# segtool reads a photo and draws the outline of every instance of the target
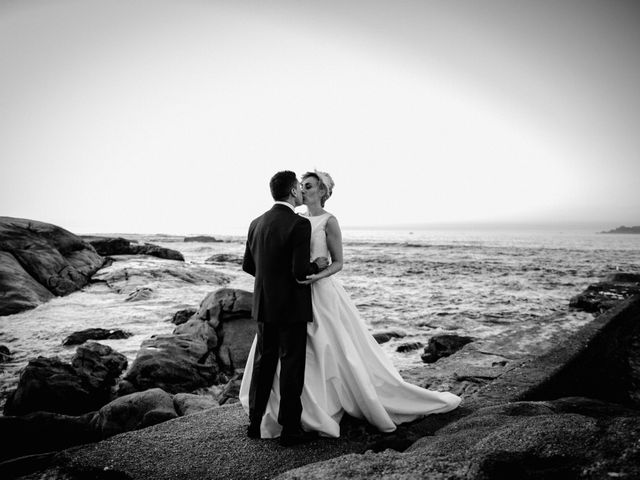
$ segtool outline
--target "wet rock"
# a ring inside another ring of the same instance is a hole
[[[122,354],[113,350],[111,347],[94,342],[89,342],[78,347],[75,355],[72,360],[72,365],[78,374],[86,376],[95,392],[99,392],[99,396],[106,399],[110,399],[111,395],[111,391],[117,380],[126,368],[128,363],[127,358]]]
[[[105,437],[128,431],[147,427],[178,417],[174,407],[173,396],[158,388],[154,388],[145,391],[132,393],[118,398],[101,408],[92,421],[92,426]]]
[[[198,310],[193,308],[187,308],[189,309],[178,310],[173,316],[171,322],[175,325],[180,325],[188,321]]]
[[[222,242],[222,240],[219,240],[214,237],[210,236],[203,235],[201,236],[196,236],[186,237],[184,238],[184,242],[200,242],[207,243]]]
[[[215,382],[218,372],[218,366],[212,353],[203,339],[189,334],[175,334],[154,336],[142,342],[137,356],[118,388],[118,394],[122,395],[157,387],[171,393],[189,392],[210,385]]]
[[[84,343],[89,340],[123,339],[129,338],[132,334],[128,332],[118,329],[91,328],[73,333],[64,339],[63,345],[67,346],[74,345],[78,345]]]
[[[174,396],[174,406],[177,413],[181,416],[188,415],[219,406],[219,402],[211,396],[186,393],[179,393]]]
[[[8,396],[4,409],[4,414],[14,416],[23,415],[37,411],[44,411],[69,415],[77,415],[96,410],[105,403],[105,398],[92,387],[90,379],[85,375],[78,374],[72,365],[63,362],[56,358],[39,357],[30,361],[21,374],[17,388]]]
[[[396,351],[400,353],[404,353],[422,348],[425,345],[421,342],[407,342],[409,343],[404,343],[399,345],[396,349]]]
[[[171,260],[180,261],[184,261],[184,256],[178,251],[155,245],[154,244],[143,244],[137,244],[131,245],[131,250],[133,254],[140,255],[148,255],[160,258]]]
[[[10,352],[9,348],[4,345],[0,345],[0,363],[6,362],[10,360],[11,356],[11,352]]]
[[[204,263],[211,264],[216,264],[231,263],[241,265],[243,261],[242,257],[230,254],[214,254],[206,259]]]
[[[376,340],[378,344],[382,344],[387,342],[394,338],[403,338],[406,334],[396,331],[385,331],[381,332],[377,332],[373,334],[374,339]]]
[[[101,270],[93,277],[93,281],[103,282],[113,291],[119,294],[130,295],[138,295],[146,289],[150,289],[155,292],[159,292],[176,287],[207,284],[218,286],[224,285],[230,281],[229,276],[212,270],[210,266],[193,264],[181,262],[176,262],[153,258],[146,258],[143,262],[133,260],[129,262],[123,261],[116,261],[111,265]]]
[[[141,287],[128,294],[127,298],[124,300],[127,302],[134,302],[147,300],[152,298],[154,292],[152,288],[146,287]]]
[[[106,237],[84,236],[82,238],[91,244],[100,255],[108,256],[119,255],[148,255],[160,258],[179,261],[184,261],[183,255],[178,251],[152,244],[145,243],[143,244],[136,243],[121,237]]]
[[[434,363],[440,358],[449,356],[461,349],[465,345],[472,342],[475,338],[450,334],[444,334],[431,337],[421,357],[423,362],[428,363]]]
[[[190,392],[213,384],[223,380],[233,373],[235,369],[244,366],[257,329],[255,322],[251,318],[252,294],[245,291],[225,288],[213,292],[205,297],[196,313],[184,323],[176,327],[171,335],[155,336],[143,342],[137,357],[118,388],[121,395],[154,387],[158,387],[170,393]]]
[[[0,217],[0,290],[4,292],[0,300],[0,315],[8,315],[32,308],[56,296],[63,296],[82,288],[90,281],[91,277],[103,264],[104,259],[96,252],[94,248],[79,237],[57,226],[42,222],[10,217]]]
[[[39,357],[30,361],[21,374],[17,387],[9,396],[5,404],[4,413],[12,416],[24,415],[37,411],[43,411],[68,415],[79,415],[96,410],[111,400],[115,381],[126,367],[127,363],[126,357],[107,346],[92,342],[79,346],[71,364],[61,361],[57,358]]]
[[[591,313],[600,313],[610,309],[618,305],[621,301],[634,295],[640,294],[640,275],[634,274],[619,273],[611,276],[604,281],[589,285],[586,290],[570,299],[569,306],[576,309]]]

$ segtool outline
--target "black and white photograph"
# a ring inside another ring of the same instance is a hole
[[[632,0],[262,0],[0,0],[0,437],[0,478],[27,480],[352,479],[533,480],[640,479],[640,4]]]

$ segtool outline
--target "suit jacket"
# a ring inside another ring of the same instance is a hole
[[[287,206],[275,204],[271,209],[252,221],[250,225],[243,262],[243,270],[254,276],[253,318],[259,322],[274,323],[312,322],[311,293],[310,286],[297,283],[296,279],[305,280],[306,276],[318,272],[318,265],[310,263],[310,246],[311,224],[307,219],[296,214]]]

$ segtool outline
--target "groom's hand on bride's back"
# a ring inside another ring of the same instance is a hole
[[[318,257],[312,262],[316,264],[318,268],[318,272],[319,272],[325,269],[329,266],[329,261],[327,257]]]

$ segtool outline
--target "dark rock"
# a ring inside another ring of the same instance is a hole
[[[196,316],[201,322],[205,322],[215,329],[217,340],[217,350],[215,351],[220,369],[226,372],[232,372],[237,368],[244,367],[254,338],[257,331],[257,326],[251,315],[253,300],[253,293],[242,290],[224,288],[207,295],[201,303]],[[175,330],[177,331],[184,326],[180,326]]]
[[[10,360],[11,356],[11,352],[10,352],[9,348],[4,345],[0,345],[0,363],[6,362]]]
[[[24,416],[0,416],[0,428],[3,440],[3,447],[0,451],[0,462],[8,459],[68,448],[75,445],[99,441],[101,437],[90,424],[94,413],[78,416],[70,416],[47,412],[34,412]],[[0,474],[5,470],[0,467]],[[3,478],[14,478],[7,476]]]
[[[91,244],[100,255],[107,256],[129,253],[129,249],[132,241],[119,237],[107,237],[85,236],[81,236],[81,238]]]
[[[173,396],[174,405],[176,412],[181,416],[188,415],[219,406],[219,402],[211,396],[207,395],[199,395],[187,393],[180,393]]]
[[[75,332],[64,339],[63,345],[67,346],[74,345],[78,345],[90,340],[122,339],[129,338],[132,334],[123,330],[115,329],[91,328],[76,332]]]
[[[28,274],[12,254],[4,251],[0,251],[0,290],[4,292],[3,299],[0,303],[0,316],[9,315],[33,308],[55,297],[52,293]]]
[[[184,261],[184,256],[178,251],[155,245],[151,244],[135,244],[131,246],[132,254],[141,255],[148,255],[170,260]]]
[[[188,392],[213,384],[216,380],[218,372],[218,366],[212,353],[203,339],[190,334],[175,334],[154,336],[142,342],[137,356],[124,378],[119,387],[118,394],[122,395],[157,387],[171,393]]]
[[[37,411],[44,411],[69,415],[77,415],[96,410],[105,403],[105,398],[97,395],[88,377],[84,375],[80,375],[70,364],[61,362],[58,358],[39,357],[30,361],[21,374],[17,388],[8,396],[4,409],[4,414],[13,416],[26,414]]]
[[[188,321],[198,310],[193,308],[189,308],[187,309],[183,309],[176,312],[173,316],[171,322],[175,325],[180,325]]]
[[[219,240],[214,237],[210,236],[202,235],[201,236],[197,236],[187,237],[184,238],[184,242],[200,242],[209,243],[218,242],[222,242],[222,240]]]
[[[403,338],[406,334],[396,331],[385,331],[383,332],[377,332],[373,334],[374,339],[380,344],[385,343],[389,341],[393,338]]]
[[[82,237],[95,248],[97,252],[104,256],[121,255],[148,255],[171,260],[184,261],[183,255],[178,251],[148,243],[142,244],[135,243],[127,239],[120,237],[106,237],[84,236]]]
[[[178,417],[174,407],[173,396],[158,388],[154,388],[145,391],[132,393],[118,398],[101,408],[94,417],[92,421],[92,426],[105,437],[128,431],[148,427]]]
[[[206,259],[204,263],[211,264],[216,264],[231,263],[241,265],[243,261],[242,257],[230,254],[226,254],[215,254]]]
[[[72,365],[78,374],[86,376],[95,392],[100,392],[100,397],[107,399],[111,398],[111,390],[117,380],[126,368],[128,363],[127,359],[124,355],[113,350],[111,347],[93,342],[89,342],[79,346],[72,360]]]
[[[115,382],[127,365],[126,357],[107,346],[92,342],[79,346],[71,364],[65,363],[56,358],[39,357],[30,361],[21,374],[17,388],[8,397],[4,410],[5,415],[23,415],[37,411],[43,411],[68,415],[79,415],[96,410],[111,400],[113,395],[112,388]]]
[[[617,272],[606,277],[605,281],[613,283],[636,283],[640,284],[640,274],[627,273],[621,272]]]
[[[423,362],[428,363],[434,363],[440,358],[449,356],[461,349],[465,345],[472,342],[475,338],[450,334],[445,334],[443,335],[437,335],[430,338],[428,344],[424,349],[424,351],[421,357]]]
[[[0,315],[8,315],[32,308],[56,296],[66,295],[83,287],[89,282],[91,277],[103,264],[104,259],[97,253],[93,247],[74,234],[54,225],[20,218],[0,217],[0,289],[3,293],[0,299]]]
[[[211,322],[213,327],[217,327],[220,322],[230,320],[236,318],[242,318],[251,317],[253,294],[247,291],[236,289],[224,288],[211,293],[204,298],[199,307],[197,314],[198,318]]]
[[[404,343],[400,345],[396,348],[396,351],[400,353],[404,353],[422,348],[425,345],[421,342],[410,342],[408,343]]]
[[[130,292],[125,300],[127,302],[133,302],[142,301],[150,299],[153,295],[153,289],[149,287],[140,287],[131,292]]]
[[[189,392],[222,381],[234,372],[235,368],[244,367],[249,351],[257,330],[256,324],[251,318],[252,294],[246,291],[222,288],[205,297],[196,313],[185,322],[177,326],[171,335],[155,336],[143,342],[137,356],[119,387],[119,394],[126,394],[150,388],[157,387],[171,393]]]
[[[224,387],[218,399],[220,405],[235,403],[239,401],[239,393],[242,380],[242,373],[236,373],[227,383]]]
[[[640,283],[639,276],[635,274],[614,274],[605,281],[594,284],[588,286],[586,290],[570,299],[569,306],[573,308],[591,313],[600,313],[616,306],[623,300],[632,296],[640,293]]]

